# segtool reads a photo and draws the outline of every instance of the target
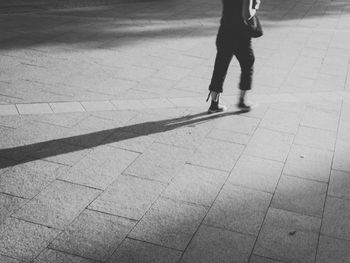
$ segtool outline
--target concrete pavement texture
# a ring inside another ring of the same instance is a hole
[[[266,35],[253,41],[256,58],[253,89],[248,98],[259,105],[252,112],[241,113],[236,107],[240,70],[237,61],[232,61],[225,84],[222,100],[229,107],[226,113],[208,115],[205,100],[215,57],[215,39],[221,12],[221,2],[217,0],[169,0],[157,1],[139,0],[92,7],[59,9],[15,9],[15,4],[24,6],[24,1],[14,1],[0,16],[0,262],[71,263],[95,262],[180,263],[210,262],[285,263],[350,263],[350,2],[346,0],[264,0],[259,13]]]

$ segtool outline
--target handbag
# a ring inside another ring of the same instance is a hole
[[[261,37],[263,35],[263,31],[262,26],[259,19],[257,15],[255,14],[252,18],[246,21],[245,22],[248,28],[249,33],[250,37],[255,38]]]

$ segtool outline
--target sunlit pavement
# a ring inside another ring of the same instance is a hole
[[[233,60],[225,85],[222,100],[230,108],[224,114],[206,115],[209,104],[205,103],[216,50],[214,45],[221,9],[220,1],[206,0],[173,0],[153,1],[141,0],[134,3],[60,10],[23,7],[16,12],[9,7],[3,8],[0,19],[0,262],[138,262],[211,262],[240,262],[261,263],[285,262],[350,263],[350,1],[324,1],[270,0],[263,3],[259,14],[266,34],[253,42],[256,58],[253,90],[248,98],[258,106],[250,113],[242,113],[236,108],[239,65]]]

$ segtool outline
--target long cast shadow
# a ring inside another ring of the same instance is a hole
[[[52,140],[5,149],[0,149],[0,156],[8,160],[9,161],[1,161],[0,168],[4,168],[36,160],[43,159],[54,156],[91,148],[102,145],[104,145],[147,135],[160,133],[191,125],[198,124],[222,117],[244,113],[244,111],[235,111],[218,114],[209,115],[205,112],[196,114],[183,116],[178,118],[169,119],[151,122],[146,122],[110,129],[75,136]]]

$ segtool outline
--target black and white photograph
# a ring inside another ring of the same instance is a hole
[[[350,0],[0,0],[0,263],[350,263]]]

